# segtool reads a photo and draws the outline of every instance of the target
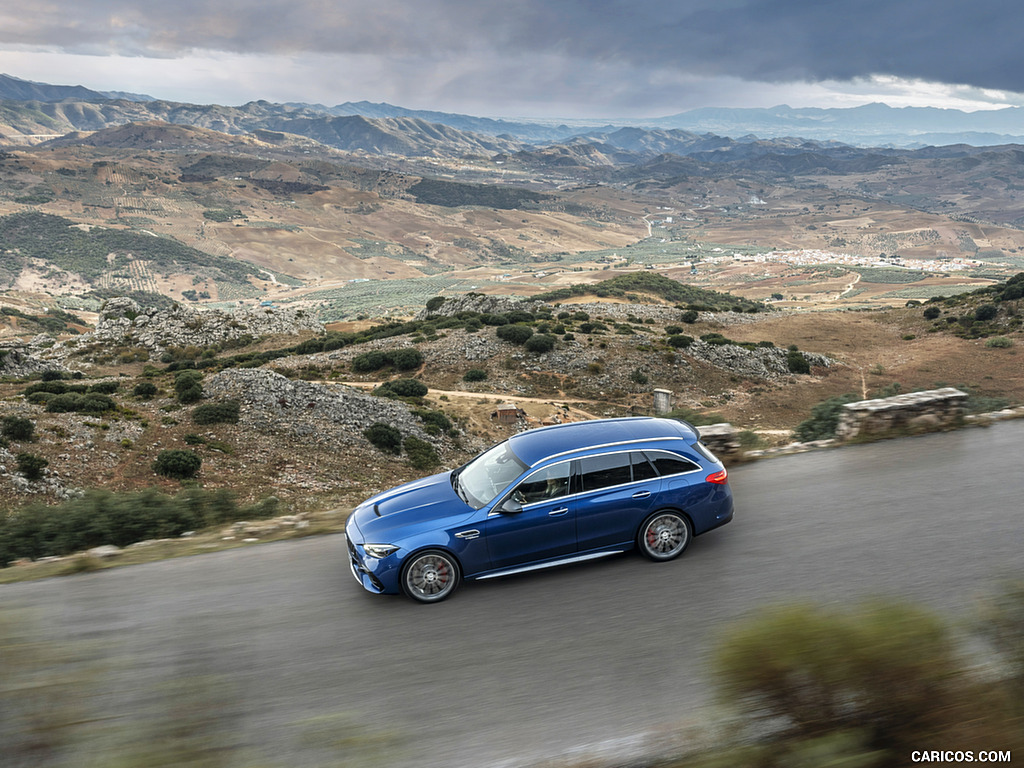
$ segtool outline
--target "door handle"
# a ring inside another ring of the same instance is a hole
[[[651,495],[651,491],[640,491],[633,494],[631,498],[638,499],[646,498]]]
[[[559,516],[565,514],[569,511],[567,507],[565,508],[560,508],[553,510],[549,512],[549,516]]]
[[[461,532],[455,534],[455,537],[465,539],[475,539],[480,535],[480,531],[475,529]]]

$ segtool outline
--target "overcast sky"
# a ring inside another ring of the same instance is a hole
[[[705,106],[852,106],[879,100],[894,106],[935,106],[972,110],[1024,104],[1024,3],[1013,0],[415,0],[32,0],[0,0],[0,72],[36,82],[135,92],[175,101],[236,105],[258,99],[333,104],[362,100],[486,116],[591,118],[656,117]]]

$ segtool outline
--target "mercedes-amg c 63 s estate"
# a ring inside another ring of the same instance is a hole
[[[488,449],[463,466],[396,487],[366,500],[355,509],[345,526],[351,571],[366,590],[376,593],[402,593],[420,602],[437,602],[451,595],[462,579],[483,579],[597,558],[635,548],[651,560],[666,561],[682,555],[692,538],[731,521],[734,504],[724,465],[700,442],[697,430],[678,420],[641,417],[587,421],[540,428],[520,433]]]

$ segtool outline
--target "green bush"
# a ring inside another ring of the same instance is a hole
[[[793,373],[798,374],[810,374],[810,365],[804,354],[796,350],[788,350],[786,359],[788,370]]]
[[[533,329],[526,325],[520,324],[501,325],[495,330],[498,338],[514,344],[524,344],[534,334]]]
[[[117,494],[102,490],[88,490],[83,496],[54,506],[34,505],[0,516],[0,567],[6,566],[13,560],[24,557],[35,559],[45,556],[64,555],[105,544],[123,547],[147,539],[176,537],[186,531],[204,528],[230,521],[267,517],[276,513],[276,500],[273,496],[251,507],[238,507],[231,493],[225,490],[207,491],[198,488],[187,490],[171,498],[155,489]]]
[[[434,296],[426,302],[425,308],[428,313],[434,313],[443,305],[446,300],[446,298],[442,296]]]
[[[718,648],[713,664],[723,698],[752,721],[760,722],[775,742],[820,738],[842,733],[855,734],[864,752],[878,751],[874,761],[858,765],[901,765],[911,751],[956,731],[969,711],[964,694],[970,687],[949,629],[933,614],[905,604],[874,602],[843,611],[797,605],[776,608],[728,628]]]
[[[385,367],[388,363],[386,354],[378,350],[374,350],[357,355],[352,359],[351,366],[352,371],[358,373],[370,372],[378,370]]]
[[[547,334],[535,334],[526,340],[523,347],[529,352],[536,354],[541,354],[552,351],[555,346],[555,338]]]
[[[33,422],[28,418],[12,415],[8,415],[3,417],[0,421],[0,435],[10,440],[21,441],[29,441],[33,439],[35,426]]]
[[[153,464],[153,469],[157,474],[176,479],[185,479],[193,477],[199,472],[202,462],[201,457],[192,450],[184,449],[168,449],[160,452]]]
[[[995,319],[998,314],[998,307],[994,304],[983,304],[976,309],[974,315],[975,321],[984,322]]]
[[[157,394],[158,390],[157,386],[151,382],[147,381],[144,381],[139,383],[134,387],[132,392],[134,396],[145,399],[149,399]]]
[[[176,399],[179,403],[186,404],[194,403],[201,399],[203,395],[203,391],[201,383],[202,373],[194,369],[186,369],[178,372],[175,377],[174,386]]]
[[[938,318],[941,314],[941,309],[936,306],[929,306],[924,310],[922,314],[925,319],[932,320]]]
[[[682,334],[675,334],[668,337],[667,341],[669,345],[675,348],[688,348],[694,341],[693,337]]]
[[[428,470],[437,466],[439,459],[434,449],[429,443],[414,436],[409,436],[405,438],[403,445],[408,456],[409,462],[414,468],[422,470]]]
[[[192,412],[192,421],[196,424],[205,425],[219,423],[238,423],[240,411],[240,404],[238,400],[226,400],[197,406]]]
[[[90,392],[95,392],[103,394],[112,394],[120,388],[120,383],[116,381],[101,381],[103,382],[98,382],[90,386],[88,390]]]
[[[986,348],[1009,348],[1015,345],[1014,343],[1009,337],[997,336],[988,339],[985,344]]]
[[[799,424],[795,430],[796,437],[802,442],[831,438],[835,436],[837,426],[843,410],[842,406],[847,403],[854,402],[859,398],[852,394],[847,394],[827,399],[812,408],[810,418]]]
[[[363,435],[367,440],[382,452],[396,455],[401,452],[402,444],[402,436],[399,430],[383,422],[377,422],[364,430]]]
[[[72,392],[55,395],[48,398],[46,402],[46,411],[55,413],[74,412],[94,414],[103,413],[115,409],[117,404],[108,396],[98,393],[81,394]]]
[[[453,425],[450,419],[440,410],[416,410],[413,413],[424,422],[424,428],[429,434],[448,433],[453,429]]]
[[[405,347],[394,350],[388,355],[390,364],[400,371],[407,371],[419,368],[423,363],[423,357],[420,351],[412,347]]]
[[[43,475],[43,471],[49,464],[48,460],[37,455],[25,452],[21,452],[16,455],[16,464],[18,471],[22,473],[26,478],[33,481],[41,479]]]
[[[470,369],[463,375],[463,380],[467,382],[477,382],[486,380],[488,378],[488,374],[486,370],[477,368]]]
[[[418,380],[412,379],[395,379],[384,383],[373,391],[374,395],[385,397],[400,398],[404,397],[415,398],[426,396],[428,390],[427,386]]]
[[[693,324],[697,321],[699,317],[699,313],[695,310],[687,310],[682,314],[680,319],[685,323],[689,324]]]

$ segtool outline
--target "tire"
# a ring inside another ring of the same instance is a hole
[[[410,557],[402,568],[401,584],[403,592],[412,599],[419,602],[428,603],[438,602],[450,596],[458,585],[460,578],[460,569],[456,560],[450,555],[440,550],[425,550]]]
[[[653,514],[645,520],[637,536],[637,545],[641,553],[650,560],[662,562],[677,558],[686,550],[692,538],[692,527],[685,515],[675,511],[663,510]]]

